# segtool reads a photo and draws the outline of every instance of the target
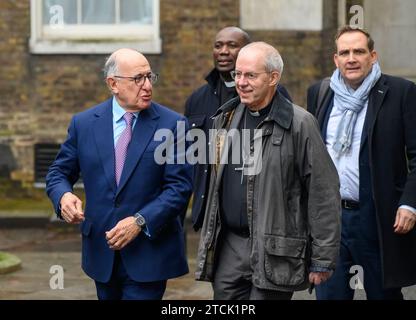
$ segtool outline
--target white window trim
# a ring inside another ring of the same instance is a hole
[[[145,54],[157,54],[161,53],[162,44],[160,36],[159,0],[153,0],[153,25],[136,26],[122,25],[117,26],[105,25],[67,25],[63,28],[54,28],[50,26],[44,26],[42,23],[42,0],[31,0],[30,4],[31,18],[31,36],[29,42],[30,52],[36,54],[108,54],[120,48],[125,47],[133,48]]]

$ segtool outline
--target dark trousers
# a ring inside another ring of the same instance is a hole
[[[220,251],[213,284],[214,296],[214,300],[290,300],[294,292],[287,292],[259,289],[252,285],[252,272],[249,259],[251,250],[249,238],[239,236],[231,232],[227,232],[221,239]]]
[[[404,299],[400,288],[384,290],[382,283],[382,272],[379,243],[377,237],[375,217],[370,216],[371,213],[358,210],[352,210],[342,209],[342,230],[341,237],[340,252],[335,272],[328,281],[316,287],[316,295],[318,300],[352,300],[354,296],[354,292],[357,284],[362,283],[368,300],[397,300]],[[363,269],[363,274],[358,273]]]
[[[95,281],[97,292],[98,300],[161,300],[166,288],[166,280],[153,282],[136,282],[129,277],[124,266],[119,252],[116,250],[112,274],[110,281],[106,283],[103,283]]]

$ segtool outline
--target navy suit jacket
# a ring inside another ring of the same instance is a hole
[[[143,282],[164,280],[182,275],[188,272],[185,252],[183,232],[179,217],[187,204],[192,191],[192,167],[188,164],[157,164],[154,159],[155,149],[164,141],[155,141],[154,134],[159,129],[169,129],[176,135],[177,121],[184,121],[186,130],[188,126],[185,118],[163,106],[154,103],[147,109],[140,112],[133,132],[119,186],[115,184],[112,98],[73,117],[68,130],[68,135],[47,175],[47,193],[54,205],[56,213],[60,216],[60,199],[65,192],[71,192],[74,184],[82,173],[86,197],[85,220],[80,227],[82,235],[82,267],[89,276],[98,282],[107,282],[111,276],[115,251],[109,249],[104,233],[110,230],[121,220],[139,211],[146,220],[146,224],[150,237],[143,232],[123,249],[120,253],[127,272],[133,280]],[[175,147],[184,142],[184,136],[180,142],[175,138]]]

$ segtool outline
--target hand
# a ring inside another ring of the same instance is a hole
[[[70,192],[66,192],[62,197],[60,201],[61,213],[62,218],[67,222],[71,224],[78,224],[85,220],[84,214],[82,210],[82,202],[77,196]]]
[[[332,275],[332,271],[327,271],[329,272],[310,272],[309,275],[309,282],[315,285],[318,285],[328,280],[328,278]]]
[[[134,239],[138,236],[142,229],[136,224],[135,218],[131,216],[124,219],[118,222],[116,226],[109,231],[106,232],[106,236],[107,242],[110,248],[114,250],[120,250],[123,248]]]
[[[414,226],[416,222],[416,214],[404,208],[399,208],[397,211],[396,216],[395,223],[393,227],[394,228],[394,232],[400,234],[405,234],[409,232]]]

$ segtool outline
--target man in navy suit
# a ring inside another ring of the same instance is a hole
[[[369,299],[402,299],[401,287],[409,286],[416,283],[416,193],[416,87],[414,83],[404,79],[383,74],[377,60],[377,56],[371,36],[363,30],[345,27],[337,33],[334,60],[337,68],[331,78],[323,81],[311,87],[308,92],[308,110],[316,115],[328,150],[337,168],[341,182],[342,212],[342,231],[340,251],[336,269],[332,277],[322,285],[317,286],[317,299],[353,299],[355,286],[361,283]]]
[[[104,69],[107,84],[113,95],[110,99],[73,117],[68,130],[68,135],[47,175],[47,193],[52,201],[58,216],[69,223],[81,223],[82,243],[82,268],[95,282],[99,299],[161,299],[165,291],[167,279],[180,276],[189,272],[185,254],[183,231],[179,216],[188,203],[192,188],[192,167],[179,159],[184,157],[177,145],[184,143],[184,135],[177,132],[180,122],[186,131],[188,125],[184,117],[152,101],[152,85],[157,79],[145,57],[137,51],[130,49],[116,50],[107,60]],[[163,142],[153,138],[159,129],[172,131],[174,139],[171,144],[172,150],[179,150],[174,156],[174,161],[164,163],[157,159],[158,149]],[[86,206],[83,212],[81,200],[73,193],[73,186],[82,173],[86,196]]]

